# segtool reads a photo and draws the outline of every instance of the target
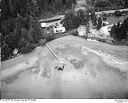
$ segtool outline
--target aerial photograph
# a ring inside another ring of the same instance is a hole
[[[1,55],[0,57],[1,61],[0,66],[0,99],[128,99],[128,0],[0,0],[0,19],[1,23],[0,30],[0,51]]]

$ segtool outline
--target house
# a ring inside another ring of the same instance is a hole
[[[64,26],[63,28],[63,24],[59,23],[62,21],[60,19],[59,21],[49,22],[48,23],[44,22],[41,23],[41,27],[43,28],[47,28],[52,27],[52,28],[55,34],[56,33],[62,33],[66,32],[66,30]]]
[[[107,21],[102,21],[102,25],[104,26],[109,25],[109,22]]]
[[[53,27],[54,34],[55,33],[62,33],[66,32],[65,26],[64,28],[63,25],[59,22],[57,22]]]

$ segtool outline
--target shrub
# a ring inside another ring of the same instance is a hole
[[[106,21],[107,19],[107,14],[105,13],[103,13],[102,17],[103,21]]]
[[[118,24],[113,26],[110,32],[110,36],[116,40],[116,41],[120,41],[124,40],[127,41],[128,33],[128,18],[126,18],[122,24],[118,23]]]
[[[123,14],[119,11],[115,11],[114,14],[115,16],[119,17]]]
[[[77,17],[80,18],[80,25],[86,25],[88,23],[89,19],[89,15],[88,11],[84,10],[79,10],[77,14]]]
[[[24,54],[31,52],[35,47],[33,44],[27,44],[25,47],[21,48],[21,53]]]
[[[69,35],[78,36],[78,32],[77,29],[75,29],[71,31],[67,34]]]
[[[47,42],[55,39],[55,35],[52,28],[47,28],[49,29],[44,29],[44,32],[43,37],[46,41]]]
[[[44,46],[46,42],[46,40],[45,39],[41,39],[39,42],[39,45]]]

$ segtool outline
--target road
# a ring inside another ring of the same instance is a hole
[[[43,19],[37,20],[41,23],[42,22],[51,22],[49,21],[53,22],[51,21],[56,21],[64,19],[64,16],[66,15],[58,15],[51,18]],[[107,14],[109,13],[113,13],[118,10],[107,10],[109,11],[105,11],[95,12],[96,15],[101,15],[102,13],[106,13]],[[119,11],[122,11],[120,12],[124,11],[128,11],[128,9],[119,9]]]

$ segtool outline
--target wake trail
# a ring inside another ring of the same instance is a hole
[[[104,62],[113,67],[115,67],[119,69],[120,71],[125,72],[127,71],[128,73],[128,62],[126,61],[120,60],[113,56],[103,52],[94,50],[87,47],[82,47],[82,51],[88,51],[100,56],[103,60]]]

